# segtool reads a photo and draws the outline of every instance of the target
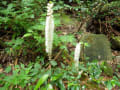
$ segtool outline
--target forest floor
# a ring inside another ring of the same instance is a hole
[[[15,60],[13,62],[13,55],[12,57],[7,55],[8,54],[4,53],[4,48],[3,46],[0,50],[0,58],[2,66],[1,68],[0,66],[0,73],[4,72],[4,67],[7,67],[9,65],[14,65],[15,63],[15,65],[21,62],[20,60],[22,59],[23,62],[24,60],[23,61],[24,57],[23,58],[19,57],[21,58],[17,57],[14,57]],[[70,34],[68,33],[74,34],[76,39],[80,39],[80,37],[76,32],[77,28],[76,30],[76,27],[68,25],[67,26],[63,24],[63,25],[57,28],[56,30],[59,31],[59,29],[62,33],[61,32],[60,36],[63,35]],[[116,71],[116,68],[117,66],[120,62],[120,51],[114,50],[112,50],[112,56],[114,57],[113,60],[112,60],[109,62],[112,67],[114,72]],[[9,35],[4,34],[4,35],[0,37],[0,39],[2,39],[4,41],[10,41],[8,40],[12,37]],[[68,49],[71,51],[73,51],[75,47],[71,44],[68,44]],[[104,76],[104,80],[110,80],[112,77],[104,75],[102,76]],[[111,90],[119,90],[120,88],[116,86],[117,87],[115,87]],[[119,77],[120,75],[120,67],[117,74]],[[7,32],[5,33],[12,34],[12,32],[11,32]],[[69,62],[67,59],[66,62]],[[30,57],[30,55],[27,56]],[[26,63],[27,62],[23,63],[26,64]],[[105,90],[107,90],[106,88]]]

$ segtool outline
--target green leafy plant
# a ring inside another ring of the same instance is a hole
[[[34,90],[38,90],[38,88],[40,88],[42,84],[46,81],[49,75],[47,74],[46,74],[42,76],[37,83],[37,85],[36,85]]]
[[[11,55],[16,56],[14,57],[20,56],[19,54],[22,49],[22,54],[27,57],[27,53],[31,53],[30,56],[34,55],[35,62],[27,63],[22,64],[14,66],[9,66],[4,70],[2,72],[2,67],[0,67],[0,89],[2,90],[6,90],[10,89],[11,90],[15,89],[36,90],[40,89],[43,90],[54,90],[54,88],[56,88],[62,90],[83,90],[91,88],[98,89],[102,90],[101,86],[110,90],[116,86],[120,86],[119,77],[120,79],[119,75],[114,76],[113,71],[112,71],[108,73],[108,71],[113,70],[107,66],[109,65],[107,65],[104,61],[101,65],[97,64],[100,62],[89,62],[83,63],[85,62],[80,61],[77,70],[74,66],[72,61],[70,66],[66,61],[70,62],[68,61],[70,60],[66,58],[66,55],[62,54],[61,53],[62,60],[58,58],[58,60],[51,60],[49,63],[48,60],[47,56],[45,53],[45,36],[44,32],[45,26],[46,8],[47,0],[13,0],[7,1],[9,0],[4,0],[0,2],[0,36],[9,36],[6,38],[9,38],[6,43],[7,46],[6,51]],[[119,10],[118,8],[120,3],[117,0],[109,3],[107,0],[97,0],[99,1],[91,0],[69,0],[67,1],[63,0],[59,0],[59,2],[58,2],[54,0],[53,1],[55,5],[53,9],[55,14],[54,15],[55,27],[60,26],[61,26],[61,23],[59,18],[61,14],[65,11],[65,12],[74,14],[76,18],[77,16],[80,20],[80,21],[84,20],[88,16],[90,16],[93,20],[95,19],[104,20],[105,16],[107,16],[111,15],[111,13],[116,16],[119,16]],[[62,49],[62,50],[69,51],[67,47],[68,43],[72,43],[72,45],[76,45],[76,40],[74,36],[74,34],[63,35],[62,36],[60,32],[56,31],[54,35],[54,39],[53,46],[54,51],[58,51]],[[113,24],[117,21],[119,26],[119,18],[114,17],[116,18],[109,21],[106,22],[112,24]],[[107,75],[112,77],[112,79],[110,78],[106,80],[104,80],[102,74],[104,73],[106,77]],[[89,46],[89,43],[84,43],[85,46]],[[117,72],[119,72],[119,65],[117,68]],[[91,87],[92,85],[93,83],[93,87]],[[113,10],[111,9],[116,8]],[[104,14],[102,13],[105,12]]]
[[[106,87],[110,90],[112,90],[113,87],[118,86],[120,87],[120,83],[118,78],[114,76],[113,79],[105,82]]]
[[[94,80],[95,79],[99,79],[100,75],[101,75],[102,71],[100,67],[96,62],[94,62],[86,64],[88,65],[88,71],[90,74],[90,78]]]
[[[45,90],[49,89],[50,90],[54,90],[53,86],[54,87],[58,88],[62,90],[66,90],[66,87],[68,90],[75,89],[79,89],[92,88],[96,88],[100,89],[99,85],[104,85],[104,88],[108,88],[110,90],[116,86],[120,86],[120,84],[119,79],[115,76],[111,79],[110,80],[106,80],[104,81],[102,76],[101,75],[101,71],[102,71],[100,67],[97,63],[98,62],[94,62],[90,63],[87,63],[87,65],[85,65],[81,63],[79,63],[79,66],[77,70],[75,66],[74,68],[74,64],[71,66],[67,65],[67,66],[61,63],[61,68],[57,67],[52,68],[48,70],[42,67],[41,64],[37,63],[30,63],[30,64],[26,66],[23,64],[15,66],[13,71],[12,68],[14,68],[10,66],[5,69],[5,73],[9,74],[11,75],[5,75],[4,73],[0,73],[0,85],[3,87],[0,87],[0,89],[5,89],[7,90],[8,88],[13,89],[17,89],[17,88],[37,90],[40,88],[40,89]],[[87,80],[87,82],[86,83],[82,83],[86,78]],[[12,70],[12,74],[10,74],[11,72]],[[67,84],[67,88],[66,86]]]
[[[9,89],[7,88],[10,87],[10,89],[16,88],[14,87],[18,85],[21,86],[23,89],[29,81],[30,77],[31,78],[28,74],[29,74],[30,70],[32,67],[26,68],[25,69],[24,64],[21,64],[20,68],[17,64],[17,66],[15,66],[15,70],[13,71],[13,75],[12,75],[5,77],[4,76],[3,83],[4,81],[3,86],[4,84],[3,88],[5,89]],[[7,72],[7,73],[11,71],[10,69],[11,69],[9,66],[8,69],[7,67],[5,71]]]

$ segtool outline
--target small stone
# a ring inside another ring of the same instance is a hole
[[[115,36],[113,37],[112,37],[111,41],[112,45],[112,48],[118,50],[120,50],[120,36]]]
[[[116,56],[116,60],[117,64],[120,64],[120,56]]]

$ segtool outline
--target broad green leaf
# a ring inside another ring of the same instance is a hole
[[[47,85],[47,90],[53,90],[53,86],[50,84]]]
[[[6,73],[9,73],[11,70],[11,66],[8,66],[5,70]]]
[[[64,68],[65,68],[65,66],[62,62],[61,64],[61,67]]]
[[[90,45],[88,43],[84,43],[86,47],[89,47]]]
[[[63,82],[61,81],[63,80],[59,80],[58,87],[59,85],[60,90],[66,90]]]
[[[120,68],[120,65],[117,65],[117,68]]]
[[[55,75],[51,77],[51,81],[53,81],[57,80],[62,77],[63,73],[62,73]]]
[[[112,85],[110,81],[108,81],[107,84],[107,88],[110,90],[112,89]]]
[[[7,1],[2,1],[2,4],[5,5],[7,4]]]
[[[53,60],[51,61],[50,62],[52,66],[56,66],[57,64],[57,62]]]
[[[23,36],[24,37],[28,37],[33,35],[30,33],[28,33]]]
[[[49,75],[50,74],[44,74],[39,80],[37,83],[37,84],[34,89],[35,90],[36,90],[48,79]]]
[[[115,80],[111,80],[111,85],[114,87],[116,85],[116,81]]]
[[[40,90],[54,90],[52,85],[50,84],[47,85],[42,87],[41,86]]]
[[[80,90],[80,87],[78,86],[73,86],[72,85],[71,90]]]

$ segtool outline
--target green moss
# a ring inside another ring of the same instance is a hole
[[[84,56],[89,57],[89,60],[111,60],[112,59],[112,55],[110,47],[110,43],[109,42],[105,36],[106,35],[100,34],[98,35],[94,34],[87,34],[83,35],[83,37],[81,38],[81,42],[82,41],[89,44],[89,47],[85,47],[84,52],[82,50],[82,53],[84,53]]]
[[[115,49],[120,49],[120,36],[113,36],[111,41],[112,43],[112,48]]]
[[[62,13],[60,19],[62,24],[66,24],[64,25],[71,24],[75,24],[75,20],[76,21],[73,17],[72,19],[71,16],[64,13]]]

